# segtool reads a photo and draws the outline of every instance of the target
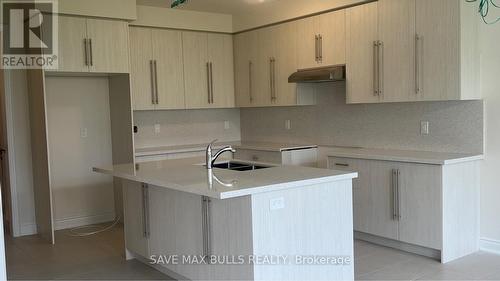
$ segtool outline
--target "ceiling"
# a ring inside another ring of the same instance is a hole
[[[247,12],[254,12],[259,9],[265,6],[274,2],[284,2],[287,0],[187,0],[186,3],[178,7],[178,8],[182,9],[198,11],[218,13],[236,15],[241,14]],[[137,4],[142,5],[169,8],[172,2],[171,0],[137,0]]]

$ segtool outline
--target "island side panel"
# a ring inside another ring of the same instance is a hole
[[[353,233],[352,194],[352,180],[346,180],[313,185],[293,189],[252,195],[252,214],[254,254],[260,256],[272,256],[291,255],[291,264],[267,265],[254,265],[255,280],[354,280]],[[295,265],[295,256],[311,256],[348,257],[351,262],[346,265]]]
[[[441,260],[442,263],[447,263],[460,258],[479,251],[479,216],[480,192],[479,188],[480,184],[480,161],[466,162],[443,166],[443,244]]]
[[[235,264],[239,262],[238,257],[244,257],[245,261],[249,256],[253,254],[252,227],[252,205],[250,196],[246,196],[236,198],[220,200],[215,199],[211,199],[211,216],[210,214],[211,230],[212,255],[220,260],[210,266],[210,280],[254,280],[253,265],[245,262],[244,264]],[[202,279],[207,280],[208,276]]]

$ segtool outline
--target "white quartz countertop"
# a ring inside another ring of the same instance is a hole
[[[446,153],[440,152],[419,151],[403,150],[377,149],[367,148],[354,148],[327,146],[322,146],[327,156],[334,157],[338,157],[362,159],[403,162],[438,165],[446,165],[472,161],[483,160],[485,155],[479,154]]]
[[[234,171],[215,168],[210,172],[204,166],[204,157],[195,157],[184,159],[176,159],[134,164],[125,164],[106,167],[94,167],[94,171],[130,180],[189,193],[219,199],[225,199],[273,191],[288,189],[322,183],[353,179],[359,175],[355,172],[349,172],[305,167],[287,166],[274,166],[270,168],[251,171]]]
[[[213,146],[215,149],[219,149],[224,146],[229,145],[233,146],[236,149],[246,149],[279,152],[283,151],[292,150],[312,148],[316,148],[318,145],[310,144],[280,143],[262,142],[249,142],[245,141],[243,142],[237,141],[235,142],[221,142],[217,143]],[[165,154],[178,153],[188,152],[201,151],[205,150],[208,144],[204,143],[204,144],[179,145],[171,146],[161,146],[155,147],[137,148],[135,151],[135,156],[148,156]]]

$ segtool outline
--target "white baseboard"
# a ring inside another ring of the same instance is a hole
[[[37,228],[35,223],[28,223],[30,224],[25,224],[21,225],[20,230],[20,232],[18,236],[25,236],[37,234]]]
[[[115,218],[115,213],[113,212],[111,213],[102,214],[98,215],[86,216],[70,218],[65,219],[56,221],[55,224],[55,230],[59,230],[77,227],[107,222],[113,221]]]
[[[59,230],[77,227],[88,225],[101,223],[113,221],[115,218],[115,213],[113,212],[104,214],[88,216],[77,217],[60,220],[55,222],[55,230]],[[33,235],[37,234],[37,230],[36,223],[29,223],[21,225],[19,235],[14,237],[16,237]]]
[[[500,241],[492,239],[485,238],[481,238],[480,241],[480,250],[483,251],[492,253],[500,255]]]

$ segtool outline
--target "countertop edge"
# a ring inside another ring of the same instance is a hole
[[[213,146],[215,149],[219,149],[226,145],[232,145],[235,149],[256,150],[274,152],[281,152],[291,150],[307,149],[311,149],[318,148],[318,145],[311,144],[307,145],[295,144],[289,144],[291,145],[284,144],[280,145],[283,147],[271,147],[265,144],[260,145],[251,143],[247,144],[235,141],[234,142],[228,141],[230,142],[225,142],[217,143]],[[168,154],[180,153],[189,152],[195,152],[204,151],[206,148],[206,144],[193,144],[192,146],[188,145],[184,147],[174,146],[153,147],[147,148],[139,148],[134,151],[134,155],[137,157],[154,156]],[[147,151],[140,151],[142,150],[149,150]]]
[[[223,192],[220,194],[222,199],[228,199],[263,193],[298,188],[318,184],[329,182],[334,182],[347,180],[357,178],[359,174],[356,172],[349,173],[338,175],[321,177],[312,179],[293,181],[291,182],[275,184],[239,190]]]
[[[263,193],[296,188],[328,182],[333,182],[353,179],[358,177],[358,172],[347,172],[337,175],[326,176],[310,179],[300,180],[282,183],[273,184],[231,191],[221,192],[216,194],[208,192],[193,192],[182,188],[182,187],[175,184],[167,184],[163,183],[148,179],[144,179],[124,173],[113,172],[104,168],[93,167],[92,170],[95,172],[110,175],[114,177],[122,178],[127,180],[144,183],[164,188],[202,196],[205,196],[216,199],[228,199]]]
[[[424,157],[420,158],[414,157],[408,157],[391,155],[373,154],[364,153],[346,152],[328,152],[326,157],[339,157],[360,159],[375,160],[388,161],[403,162],[420,164],[441,165],[449,165],[456,164],[473,161],[477,161],[484,160],[484,155],[482,154],[461,157],[446,159],[429,159]]]

